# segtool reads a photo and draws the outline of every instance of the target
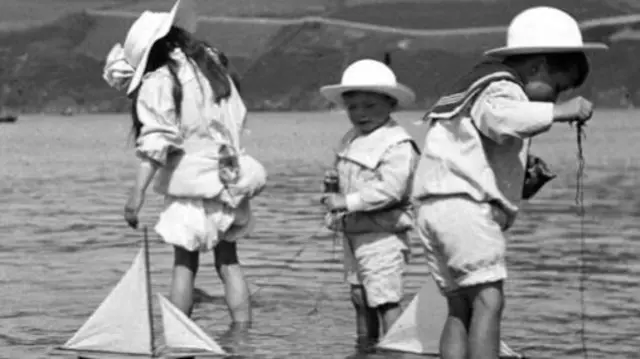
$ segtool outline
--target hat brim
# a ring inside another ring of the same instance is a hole
[[[402,84],[398,84],[395,86],[356,86],[342,85],[336,84],[338,85],[331,85],[320,87],[320,93],[328,100],[339,105],[343,105],[343,94],[350,91],[360,91],[380,93],[391,97],[397,100],[399,107],[407,107],[413,104],[415,100],[415,93],[408,87]]]
[[[602,43],[592,43],[585,43],[580,46],[558,47],[502,47],[486,51],[483,55],[494,57],[503,57],[515,55],[540,54],[551,53],[587,52],[592,52],[605,50],[609,49],[607,45]]]
[[[145,50],[140,62],[136,68],[127,90],[127,95],[134,91],[140,84],[146,68],[149,54],[155,42],[167,35],[171,29],[172,26],[177,26],[191,33],[195,33],[197,26],[198,16],[197,16],[195,4],[193,0],[177,0],[170,12],[165,21],[153,37],[152,40]]]

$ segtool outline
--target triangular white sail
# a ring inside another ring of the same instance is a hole
[[[165,297],[161,294],[157,293],[162,315],[165,344],[169,349],[182,349],[199,350],[214,354],[226,355],[226,352],[212,339],[195,323],[176,307]]]
[[[127,354],[145,354],[152,355],[151,330],[150,328],[145,258],[144,257],[144,249],[141,249],[129,269],[110,293],[84,324],[64,345],[61,349],[80,351],[96,351]]]
[[[438,355],[440,336],[445,323],[448,311],[445,298],[440,293],[434,281],[430,278],[414,297],[406,309],[381,340],[377,347],[392,350],[421,354]],[[501,341],[501,358],[522,358],[522,356],[514,351],[505,343]]]

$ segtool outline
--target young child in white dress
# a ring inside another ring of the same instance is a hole
[[[165,207],[155,228],[164,241],[174,246],[174,264],[170,300],[184,312],[189,315],[192,309],[194,282],[199,263],[199,253],[213,250],[216,268],[225,286],[226,298],[234,324],[251,322],[249,291],[238,260],[236,240],[251,229],[252,218],[249,200],[261,192],[266,180],[266,172],[260,163],[242,152],[240,137],[247,111],[228,70],[224,55],[193,36],[197,18],[193,0],[178,0],[170,13],[144,12],[131,26],[123,46],[117,43],[107,58],[104,77],[111,86],[125,90],[133,102],[132,113],[136,143],[136,153],[140,161],[137,178],[125,207],[125,219],[130,226],[136,228],[146,189],[155,177],[154,190],[165,196]]]

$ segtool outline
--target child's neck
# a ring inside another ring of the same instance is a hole
[[[356,128],[357,132],[361,135],[366,135],[370,134],[387,125],[391,121],[391,117],[388,117],[385,121],[380,124],[372,129],[366,131],[366,132],[359,128]]]

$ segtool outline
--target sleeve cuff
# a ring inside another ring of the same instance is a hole
[[[364,203],[360,194],[356,192],[357,193],[351,193],[345,196],[345,200],[348,213],[349,212],[354,212],[363,210],[364,206]]]

